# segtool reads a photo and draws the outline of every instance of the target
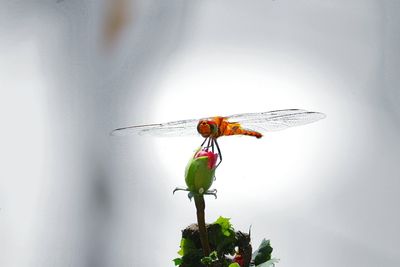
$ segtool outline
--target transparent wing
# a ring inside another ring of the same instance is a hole
[[[197,125],[199,120],[195,119],[190,120],[184,120],[158,124],[154,124],[131,126],[116,129],[111,132],[111,135],[117,136],[134,135],[142,135],[165,136],[178,136],[197,135]]]
[[[326,117],[326,115],[322,113],[316,112],[312,112],[304,110],[296,109],[287,109],[283,110],[279,110],[266,112],[256,113],[248,113],[232,115],[227,117],[229,121],[238,122],[245,128],[263,132],[272,131],[276,131],[285,129],[291,127],[303,125],[317,121]]]

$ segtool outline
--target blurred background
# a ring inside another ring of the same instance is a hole
[[[261,139],[242,137],[221,138],[220,143],[224,158],[213,187],[218,188],[218,199],[206,198],[206,220],[212,222],[220,215],[230,218],[236,229],[246,231],[252,226],[253,247],[257,247],[263,237],[270,239],[274,249],[273,256],[282,259],[278,266],[315,267],[351,266],[356,267],[400,267],[399,242],[400,160],[400,79],[400,3],[396,1],[357,0],[345,1],[290,0],[220,1],[110,0],[90,1],[72,0],[4,1],[0,2],[0,112],[1,124],[0,153],[0,266],[173,266],[172,259],[178,256],[181,229],[196,221],[194,205],[184,193],[171,194],[175,186],[184,186],[184,168],[193,151],[202,141],[201,137],[165,138],[135,136],[109,137],[110,130],[122,126],[289,108],[299,108],[326,113],[328,118],[313,124],[268,134]]]

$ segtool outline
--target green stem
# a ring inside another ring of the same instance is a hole
[[[211,251],[210,250],[207,231],[205,221],[205,203],[203,195],[195,195],[194,198],[195,203],[197,211],[197,219],[199,231],[200,240],[203,248],[204,256],[209,256]]]

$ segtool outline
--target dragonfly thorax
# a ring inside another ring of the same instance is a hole
[[[206,138],[212,136],[212,137],[216,137],[218,134],[218,127],[216,123],[216,122],[209,120],[200,120],[197,126],[197,130],[202,136]]]

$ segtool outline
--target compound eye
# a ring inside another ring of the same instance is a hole
[[[217,126],[215,124],[211,123],[208,125],[210,125],[210,129],[212,133],[216,133],[217,131]]]

